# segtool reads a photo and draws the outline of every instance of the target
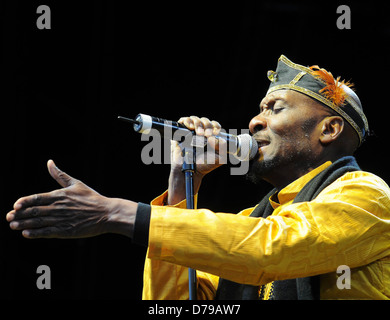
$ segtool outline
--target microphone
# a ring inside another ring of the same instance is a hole
[[[207,138],[203,136],[199,136],[180,123],[144,114],[138,114],[134,120],[120,116],[117,119],[131,123],[132,123],[135,131],[144,134],[150,134],[153,128],[161,134],[162,137],[180,142],[183,142],[189,134],[193,136],[192,145],[198,147],[204,147],[207,143]],[[221,132],[214,137],[226,141],[229,145],[229,150],[226,151],[234,156],[241,161],[246,161],[254,159],[258,152],[258,145],[256,140],[248,134],[233,135],[227,133]]]

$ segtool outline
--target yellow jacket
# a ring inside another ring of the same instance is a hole
[[[149,245],[144,270],[143,299],[188,299],[188,267],[196,269],[198,282],[198,299],[213,299],[218,285],[219,277],[243,284],[260,285],[268,284],[275,280],[321,275],[320,293],[322,299],[390,299],[390,189],[382,179],[370,173],[357,171],[345,174],[322,191],[312,202],[292,203],[295,197],[305,184],[320,172],[329,166],[332,162],[327,162],[298,179],[269,199],[275,211],[267,219],[248,217],[254,208],[248,208],[236,214],[215,213],[206,209],[187,210],[185,200],[174,206],[163,206],[167,192],[152,201],[152,207],[149,234]],[[351,271],[351,289],[338,289],[337,278],[341,275],[335,271],[342,265],[349,267]]]

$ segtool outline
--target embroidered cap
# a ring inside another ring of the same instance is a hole
[[[268,77],[271,82],[267,94],[282,89],[289,89],[297,91],[309,96],[321,102],[332,109],[345,119],[354,129],[357,133],[361,144],[369,131],[368,123],[361,104],[360,100],[356,94],[351,88],[353,85],[348,82],[340,81],[340,77],[334,78],[331,73],[317,66],[306,67],[294,63],[283,55],[279,58],[276,71],[268,71]]]

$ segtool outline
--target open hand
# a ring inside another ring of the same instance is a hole
[[[7,214],[6,219],[10,224],[10,228],[14,230],[22,230],[23,237],[32,238],[80,238],[93,236],[108,232],[112,232],[124,234],[128,236],[132,236],[132,228],[134,223],[137,204],[131,201],[104,197],[80,181],[70,176],[56,167],[53,161],[49,160],[47,165],[50,174],[63,188],[51,192],[32,195],[20,198],[14,203],[14,209]]]

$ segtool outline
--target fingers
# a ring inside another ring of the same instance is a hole
[[[29,207],[33,207],[37,206],[50,204],[63,198],[63,194],[62,190],[56,190],[51,192],[38,194],[27,196],[20,198],[15,202],[14,206],[14,210],[19,210],[24,209]]]
[[[14,210],[10,211],[7,215],[6,218],[8,222],[25,219],[34,218],[40,216],[45,216],[49,214],[49,210],[47,206],[35,206],[37,207],[26,208],[28,209]]]
[[[53,161],[48,161],[48,169],[52,177],[58,181],[63,188],[51,192],[32,195],[18,199],[14,205],[14,209],[7,214],[6,218],[12,230],[22,230],[22,235],[29,238],[44,237],[57,237],[70,238],[91,236],[100,234],[104,232],[104,225],[109,209],[106,205],[108,198],[102,196],[78,180],[74,179],[57,168]]]
[[[64,223],[59,224],[59,219],[61,219],[61,213],[62,209],[58,207],[56,211],[52,208],[42,206],[44,207],[35,207],[24,209],[17,211],[14,210],[8,213],[6,217],[8,222],[10,222],[10,228],[13,230],[22,230],[22,235],[27,238],[54,237],[58,237],[57,233],[60,229],[57,227],[61,226],[63,229],[64,225],[68,230],[71,225],[68,221],[65,226]],[[54,211],[55,215],[52,215]]]
[[[220,133],[221,129],[221,124],[220,126],[219,122],[212,120],[211,122],[213,126],[213,131],[212,135],[218,135]]]
[[[221,125],[216,121],[210,121],[208,118],[204,117],[200,118],[196,116],[191,116],[189,117],[184,117],[180,118],[178,122],[184,125],[191,130],[195,130],[196,134],[199,135],[205,135],[203,136],[209,137],[213,135],[217,135],[220,131],[221,129]]]
[[[22,231],[22,235],[26,238],[32,239],[43,238],[65,238],[59,231],[58,233],[58,228],[55,226],[51,226],[49,227],[45,227],[38,229],[26,229]]]
[[[31,219],[15,220],[10,222],[10,227],[12,230],[16,230],[33,229],[45,227],[53,225],[57,222],[57,219],[49,216],[42,216],[38,217],[35,217]]]
[[[55,164],[53,160],[49,160],[47,164],[48,170],[51,176],[63,187],[67,187],[72,185],[79,181],[75,179],[59,169]]]

